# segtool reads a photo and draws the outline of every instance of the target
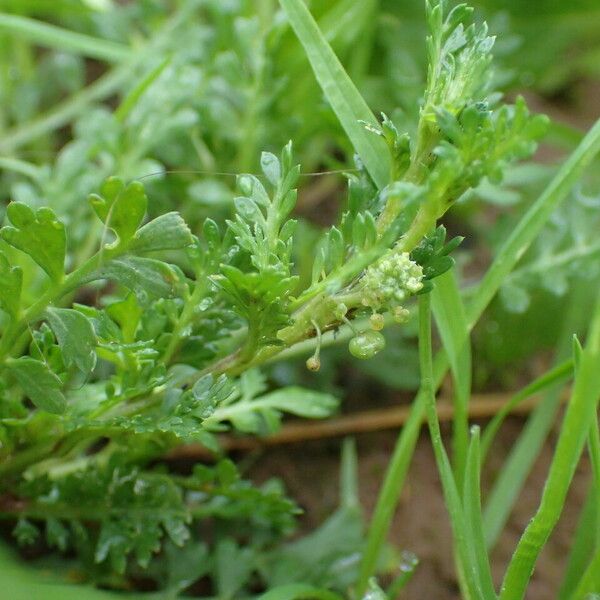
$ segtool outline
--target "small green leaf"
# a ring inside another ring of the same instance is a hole
[[[81,313],[73,309],[53,308],[48,308],[46,312],[48,322],[54,333],[62,350],[64,362],[67,367],[75,366],[86,376],[94,369],[96,362],[96,355],[94,350],[96,345],[96,336],[91,321]]]
[[[4,254],[0,253],[0,308],[6,312],[15,319],[20,307],[20,300],[23,275],[21,267],[11,267],[11,266]]]
[[[142,253],[163,250],[173,250],[185,248],[193,243],[193,237],[187,225],[178,212],[170,212],[156,218],[145,225],[137,231],[131,245],[131,250],[137,253]]]
[[[44,207],[34,210],[25,204],[13,202],[7,207],[7,215],[13,226],[6,226],[0,230],[1,237],[9,244],[27,254],[55,281],[60,280],[64,273],[64,263],[66,247],[66,237],[64,225],[57,219],[55,214],[50,208]]]
[[[287,388],[275,391],[265,395],[256,400],[257,405],[259,405],[283,411],[299,416],[307,418],[323,418],[329,416],[338,407],[338,400],[332,395],[325,393],[298,387],[287,387]]]
[[[130,292],[124,300],[110,304],[106,309],[106,313],[120,326],[123,338],[126,343],[133,343],[135,340],[135,334],[144,311],[142,307],[138,304],[135,294]]]
[[[134,236],[144,217],[147,206],[147,200],[142,183],[135,181],[126,186],[120,178],[112,177],[105,181],[101,188],[100,194],[91,194],[89,200],[95,212],[102,222],[116,233],[121,244],[126,243]]]
[[[271,184],[275,186],[279,181],[281,177],[281,166],[278,158],[273,154],[269,152],[263,152],[261,156],[261,167],[265,175]]]
[[[107,279],[115,281],[134,292],[140,304],[144,305],[152,298],[170,297],[173,292],[173,287],[179,280],[179,276],[175,269],[164,262],[148,258],[129,256],[112,260],[90,276],[87,280]]]
[[[62,552],[63,552],[69,547],[69,531],[58,519],[51,517],[46,520],[46,539],[49,546],[56,548]]]
[[[25,546],[33,544],[39,538],[39,529],[32,523],[28,519],[20,518],[17,523],[12,532],[13,536],[16,538],[18,545]]]
[[[62,392],[62,382],[43,362],[27,357],[20,358],[7,360],[7,364],[26,396],[39,408],[51,413],[60,414],[66,410],[66,400]]]

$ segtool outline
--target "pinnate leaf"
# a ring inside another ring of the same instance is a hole
[[[57,219],[55,214],[50,208],[44,207],[35,210],[22,203],[12,202],[7,209],[7,215],[13,226],[6,226],[0,230],[0,234],[7,243],[27,254],[55,281],[60,280],[64,273],[64,265],[66,246],[66,237],[64,225]]]
[[[81,313],[72,309],[50,308],[46,310],[48,322],[56,337],[61,348],[66,367],[75,366],[86,376],[93,370],[96,362],[96,355],[94,351],[96,343],[96,336],[91,321]]]
[[[95,212],[102,222],[116,233],[121,244],[126,243],[132,239],[145,216],[147,205],[147,198],[142,184],[136,181],[132,182],[127,185],[119,178],[111,177],[105,181],[100,190],[100,194],[91,194],[89,200]]]
[[[154,219],[139,229],[135,235],[131,246],[131,250],[140,253],[162,250],[174,250],[184,248],[192,244],[193,240],[192,235],[187,225],[178,212],[169,212]]]
[[[61,380],[48,367],[45,363],[29,357],[7,360],[9,368],[28,398],[39,408],[51,413],[60,414],[66,410],[66,400],[63,394]]]

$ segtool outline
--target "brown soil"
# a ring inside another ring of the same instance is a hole
[[[419,440],[408,477],[392,527],[390,541],[399,549],[409,549],[419,556],[420,564],[412,580],[402,596],[403,600],[460,600],[453,561],[451,532],[435,463],[428,437],[424,429]],[[337,506],[340,440],[321,440],[271,449],[252,467],[252,477],[260,479],[276,476],[284,481],[291,496],[306,510],[301,520],[302,529],[309,531],[320,524]],[[545,600],[556,597],[564,569],[567,553],[579,512],[582,507],[589,478],[589,466],[585,459],[577,472],[561,519],[540,559],[526,600]],[[551,459],[555,438],[553,433],[544,447],[526,484],[519,501],[492,556],[494,578],[499,582],[519,536],[535,511]],[[385,469],[394,446],[396,434],[391,432],[358,435],[359,476],[361,501],[367,515],[371,515]],[[499,436],[486,468],[484,485],[489,485],[522,429],[524,422],[522,418],[513,417],[508,420]]]

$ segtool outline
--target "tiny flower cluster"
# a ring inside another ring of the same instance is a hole
[[[363,291],[362,304],[375,310],[383,308],[392,310],[401,305],[409,296],[419,292],[422,288],[423,271],[420,265],[411,260],[407,252],[398,252],[393,250],[367,269],[362,279]]]

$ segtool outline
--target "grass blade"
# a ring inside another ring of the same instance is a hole
[[[482,588],[486,597],[495,598],[496,596],[491,571],[488,553],[485,544],[481,503],[481,492],[480,483],[481,461],[480,432],[478,426],[473,426],[471,433],[471,439],[468,450],[463,496],[464,511],[466,524],[470,531],[471,542],[470,547],[472,556],[477,563],[477,567]]]
[[[590,563],[581,578],[580,582],[572,596],[572,600],[589,600],[591,594],[600,590],[600,549],[597,549]]]
[[[131,57],[131,50],[123,44],[82,34],[23,16],[0,13],[0,32],[6,33],[26,39],[34,44],[81,55],[91,58],[112,63],[119,63]]]
[[[471,350],[469,332],[464,305],[462,301],[454,268],[436,279],[435,287],[432,294],[432,306],[437,326],[442,340],[443,346],[448,356],[454,383],[454,392],[453,399],[454,405],[453,430],[453,457],[454,471],[459,488],[462,487],[463,477],[465,471],[469,441],[468,424],[468,404],[471,391]]]
[[[571,379],[573,371],[573,360],[567,360],[552,368],[516,393],[510,399],[486,426],[481,442],[481,459],[484,463],[487,455],[497,433],[505,419],[521,402],[536,394],[543,392],[557,385],[565,383]]]
[[[430,295],[426,294],[419,298],[419,349],[421,380],[421,392],[425,399],[425,406],[429,431],[443,490],[446,506],[450,516],[457,556],[457,561],[461,580],[464,585],[468,600],[495,598],[493,590],[491,595],[483,590],[476,562],[473,560],[475,545],[470,535],[471,531],[467,524],[460,496],[449,459],[443,444],[436,408],[435,389],[432,361]]]
[[[524,597],[525,591],[540,552],[559,518],[569,487],[592,423],[596,416],[596,409],[600,393],[600,370],[596,367],[600,362],[600,301],[598,301],[594,313],[589,335],[576,376],[571,401],[566,411],[555,452],[538,511],[529,524],[519,542],[507,569],[501,589],[500,600],[520,600]]]
[[[550,390],[531,415],[505,463],[490,493],[484,508],[484,526],[488,549],[494,546],[504,526],[528,475],[555,421],[560,402],[561,389]],[[583,295],[587,293],[585,286],[580,286],[575,288],[567,314],[563,325],[557,352],[557,359],[562,360],[572,350],[572,333],[577,330],[581,315],[580,304]]]
[[[280,3],[304,49],[320,86],[336,115],[340,123],[378,188],[383,188],[389,182],[390,172],[390,162],[388,149],[380,138],[366,130],[361,121],[377,126],[376,119],[319,29],[317,24],[302,0],[280,0]]]
[[[567,560],[567,565],[558,596],[558,600],[568,600],[579,583],[597,546],[597,526],[598,512],[597,505],[599,500],[596,488],[593,484],[588,491],[586,501],[580,515]]]

